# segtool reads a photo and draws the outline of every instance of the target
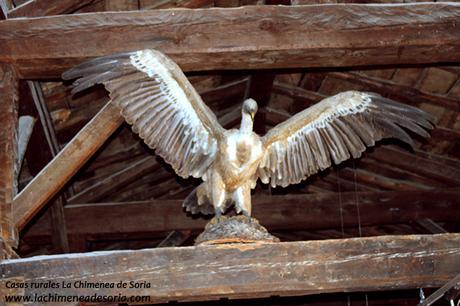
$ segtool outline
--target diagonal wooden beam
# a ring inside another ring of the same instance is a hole
[[[8,13],[8,18],[27,17],[38,17],[71,13],[72,12],[84,6],[89,4],[95,0],[62,0],[58,1],[50,0],[30,0],[12,9]]]
[[[95,289],[82,286],[71,285],[67,288],[31,288],[30,283],[61,283],[101,284],[96,294],[103,296],[146,296],[147,300],[137,301],[147,304],[175,301],[200,301],[224,298],[256,298],[274,296],[290,296],[337,292],[376,291],[440,286],[460,273],[460,234],[442,234],[436,235],[388,236],[285,243],[255,244],[234,244],[214,246],[160,248],[135,251],[110,251],[70,255],[66,254],[5,261],[0,264],[2,275],[0,282],[0,291],[5,295],[13,294],[15,289],[6,288],[6,283],[14,280],[28,285],[23,294],[29,296],[39,295],[44,296],[52,295],[81,297],[95,295]],[[127,288],[115,285],[120,282],[127,282]],[[130,280],[138,288],[129,288]],[[111,283],[113,287],[105,285]]]
[[[99,148],[106,140],[124,121],[118,108],[110,103],[107,103],[99,112],[59,153],[18,195],[14,200],[14,209],[13,214],[15,222],[19,229],[23,228],[27,223],[69,180],[86,162]]]
[[[357,5],[265,6],[249,6],[233,8],[155,10],[135,12],[109,12],[27,19],[11,19],[0,22],[0,60],[15,62],[23,78],[59,77],[64,70],[88,58],[124,51],[152,48],[162,51],[169,55],[186,71],[199,70],[280,68],[297,67],[330,67],[451,62],[460,61],[460,3],[412,3],[411,4]]]
[[[50,154],[45,162],[48,162],[57,155],[60,149],[50,115],[42,90],[41,85],[37,82],[27,81],[28,85],[28,92],[29,90],[34,104],[32,107],[36,111],[39,118],[41,131],[44,135],[45,139],[39,139],[43,141],[40,145],[41,148],[46,143]],[[53,232],[52,239],[53,237],[53,245],[55,245],[56,249],[60,250],[65,253],[69,252],[69,245],[67,237],[67,229],[65,221],[64,211],[63,207],[66,202],[65,195],[61,195],[50,207],[51,217],[51,221]],[[27,161],[31,163],[36,162],[35,158],[36,152],[30,152],[29,157],[34,156]],[[27,103],[28,101],[23,101]]]
[[[13,199],[14,195],[17,191],[17,185],[15,179],[16,170],[17,138],[17,125],[18,117],[17,113],[18,105],[18,81],[16,72],[13,66],[4,63],[0,63],[0,121],[2,124],[0,131],[0,240],[2,240],[7,250],[17,246],[18,242],[18,236],[13,214]],[[12,251],[5,252],[5,249],[0,248],[0,259],[7,257]]]
[[[149,155],[129,165],[125,168],[105,178],[67,199],[67,203],[81,203],[96,202],[101,200],[112,193],[129,184],[141,176],[154,172],[160,168],[161,166],[154,157]]]
[[[2,20],[6,19],[7,13],[8,13],[8,9],[5,2],[2,0],[0,0],[0,20]]]

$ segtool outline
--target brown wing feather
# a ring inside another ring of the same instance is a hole
[[[133,131],[139,134],[148,146],[152,148],[170,164],[180,176],[185,177],[192,176],[201,178],[217,154],[217,142],[222,138],[223,130],[212,111],[207,107],[181,70],[175,63],[163,54],[154,50],[143,50],[134,52],[122,53],[95,59],[79,65],[63,74],[64,79],[80,78],[74,82],[72,93],[80,92],[98,83],[103,83],[110,93],[111,101],[120,108],[122,114],[127,122],[132,125]]]
[[[272,129],[262,138],[266,151],[258,170],[259,176],[264,183],[269,183],[273,186],[284,186],[297,183],[318,171],[329,167],[333,162],[337,164],[351,157],[356,158],[360,156],[367,146],[372,146],[377,141],[383,138],[390,137],[398,138],[412,145],[413,141],[402,127],[418,134],[423,137],[430,137],[424,128],[431,129],[433,120],[431,116],[422,110],[387,99],[375,94],[350,91],[330,97],[299,113]]]

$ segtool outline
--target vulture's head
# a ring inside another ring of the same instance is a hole
[[[246,99],[243,104],[242,112],[247,114],[250,115],[253,120],[254,120],[254,117],[258,109],[258,106],[255,100],[250,98],[251,99]]]

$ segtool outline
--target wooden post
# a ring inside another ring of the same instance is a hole
[[[18,236],[13,217],[13,210],[12,206],[16,183],[14,183],[16,163],[17,139],[17,120],[18,82],[17,75],[14,68],[8,64],[0,63],[0,120],[2,127],[0,130],[0,239],[3,241],[4,249],[0,251],[0,258],[10,257],[12,253],[10,248],[18,246]]]

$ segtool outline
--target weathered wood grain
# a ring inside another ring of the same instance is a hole
[[[14,200],[14,205],[13,214],[16,225],[21,228],[47,203],[87,161],[107,139],[124,121],[120,114],[120,110],[115,106],[108,102],[100,111],[59,153],[19,194]]]
[[[74,284],[79,281],[103,283],[134,282],[146,284],[144,288],[102,288],[97,290],[97,295],[150,296],[150,303],[171,301],[210,300],[222,298],[233,298],[305,295],[318,293],[387,290],[441,286],[460,272],[460,234],[442,234],[438,235],[389,236],[287,243],[232,245],[149,249],[137,251],[120,251],[57,255],[5,261],[0,264],[1,281],[0,290],[7,294],[6,281],[20,278],[20,282],[29,283],[65,282]],[[73,285],[67,289],[25,289],[24,295],[56,293],[67,295],[94,295],[95,289],[77,288]]]
[[[18,237],[13,216],[13,198],[16,191],[17,185],[15,181],[16,166],[17,142],[17,127],[18,117],[17,112],[18,104],[18,81],[16,72],[11,65],[0,63],[0,121],[2,125],[0,132],[0,238],[11,247],[16,247],[18,242]]]
[[[358,218],[356,198],[359,202],[361,226],[403,223],[409,222],[428,217],[436,221],[453,221],[460,220],[460,191],[439,189],[426,191],[382,192],[343,192],[340,196],[336,193],[322,193],[301,195],[265,196],[253,196],[253,215],[266,227],[270,230],[295,230],[341,228],[340,206],[342,209],[343,223],[345,227],[354,227],[358,225]],[[143,202],[81,204],[69,205],[65,207],[65,213],[69,235],[90,235],[122,233],[157,232],[177,230],[202,230],[208,221],[203,218],[193,218],[184,212],[180,200],[156,200]],[[29,236],[49,235],[47,228],[47,220],[41,219],[30,227]],[[94,218],[101,221],[95,223]]]
[[[0,61],[15,62],[23,78],[59,77],[64,70],[88,58],[119,52],[148,48],[155,48],[168,54],[185,70],[247,69],[301,67],[349,66],[422,63],[454,62],[460,60],[460,25],[458,21],[460,14],[460,3],[420,3],[419,4],[351,5],[269,6],[249,6],[236,8],[184,9],[131,12],[110,12],[39,18],[25,20],[13,19],[0,22]]]

